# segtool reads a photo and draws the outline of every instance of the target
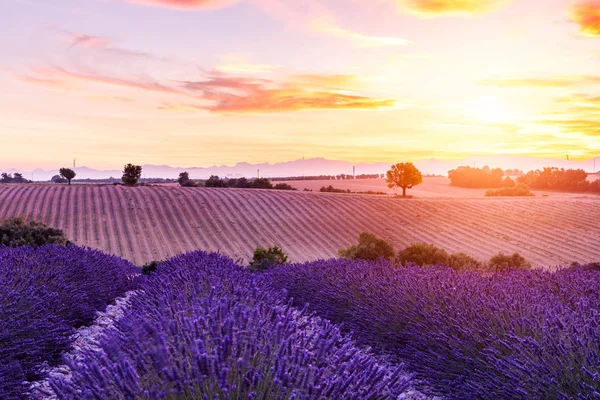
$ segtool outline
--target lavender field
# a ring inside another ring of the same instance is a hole
[[[600,276],[594,265],[573,267],[556,272],[526,270],[487,274],[472,272],[459,273],[444,266],[424,268],[415,265],[399,268],[384,261],[370,262],[338,259],[280,266],[265,272],[253,273],[220,254],[197,251],[158,264],[156,272],[144,276],[130,262],[95,251],[73,247],[44,246],[39,248],[0,249],[0,398],[5,399],[445,399],[594,399],[600,397],[600,314]],[[121,311],[94,320],[116,301]],[[99,333],[91,339],[83,336],[90,328]]]

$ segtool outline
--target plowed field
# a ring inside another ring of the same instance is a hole
[[[77,185],[0,185],[0,219],[13,216],[24,216],[37,219],[64,230],[75,243],[119,255],[138,264],[197,249],[217,251],[232,257],[248,259],[256,246],[280,245],[289,254],[292,262],[334,257],[338,249],[354,242],[361,231],[369,231],[391,239],[398,249],[418,241],[432,243],[451,251],[463,251],[484,261],[499,251],[509,252],[518,251],[537,266],[552,266],[574,262],[600,261],[600,197],[472,198],[421,198],[403,199],[386,196],[355,195],[242,189],[185,188],[175,186],[137,187]]]

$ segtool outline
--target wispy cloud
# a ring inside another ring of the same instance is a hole
[[[600,96],[591,96],[583,94],[576,94],[559,98],[555,101],[560,104],[560,111],[547,115],[549,117],[535,121],[539,124],[548,125],[559,128],[561,132],[574,133],[586,136],[600,137],[600,124],[597,123],[600,118]]]
[[[50,68],[41,68],[34,71],[33,74],[20,76],[24,82],[41,84],[54,87],[58,86],[68,88],[73,83],[95,83],[141,90],[164,93],[181,93],[178,89],[155,82],[147,80],[137,80],[120,78],[99,74],[78,72],[56,67]]]
[[[294,77],[284,81],[277,81],[244,77],[228,76],[218,73],[212,73],[206,80],[182,82],[184,88],[193,92],[197,92],[202,99],[210,101],[210,105],[202,106],[191,106],[217,113],[262,113],[285,112],[313,109],[374,109],[394,106],[395,101],[391,99],[382,99],[344,93],[340,90],[331,89],[343,83],[355,79],[348,76],[307,75]]]
[[[341,27],[331,16],[325,17],[323,16],[313,20],[309,25],[314,31],[319,32],[354,42],[358,47],[377,47],[400,46],[405,46],[413,43],[408,39],[391,36],[385,36],[369,35]]]
[[[578,24],[580,28],[580,32],[585,35],[595,37],[600,35],[600,0],[592,0],[590,1],[585,1],[577,3],[572,6],[571,11],[572,20]]]
[[[71,48],[79,46],[94,48],[106,48],[112,43],[110,39],[104,37],[87,35],[85,34],[72,34],[70,38],[71,42]]]
[[[396,0],[399,6],[403,9],[421,16],[428,17],[435,17],[453,15],[474,15],[486,13],[496,9],[509,2],[508,0]]]
[[[194,111],[200,110],[223,114],[240,113],[266,113],[287,112],[312,109],[374,109],[394,106],[395,100],[367,96],[354,93],[359,86],[360,77],[350,75],[292,75],[285,79],[274,80],[247,76],[230,75],[216,70],[206,73],[201,80],[161,83],[149,79],[123,78],[97,73],[75,71],[55,67],[37,69],[32,74],[20,76],[22,80],[29,83],[42,85],[53,88],[85,90],[88,95],[102,96],[98,89],[89,85],[96,84],[120,87],[134,90],[174,95],[187,100],[180,102],[163,100],[158,108],[163,110]]]
[[[228,7],[238,2],[238,0],[127,0],[128,2],[147,6],[169,8],[181,10],[210,10]]]
[[[600,84],[600,75],[574,75],[572,76],[562,76],[543,78],[496,78],[483,80],[479,82],[480,85],[513,88],[525,87],[540,88],[561,88],[570,87],[583,84]]]

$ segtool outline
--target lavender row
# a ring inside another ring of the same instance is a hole
[[[412,378],[400,364],[390,364],[359,349],[333,325],[286,304],[283,294],[257,286],[255,276],[229,259],[215,254],[197,252],[175,258],[161,264],[143,284],[143,290],[135,293],[125,314],[100,340],[101,352],[88,350],[66,360],[73,374],[68,378],[51,377],[51,385],[60,398],[107,399],[166,399],[183,398],[216,399],[397,399],[408,387]]]
[[[105,255],[99,252],[75,247],[45,246],[37,248],[25,247],[11,249],[0,247],[0,399],[23,398],[28,388],[28,383],[42,378],[46,369],[59,363],[61,359],[61,353],[69,349],[75,329],[93,322],[96,312],[102,310],[117,297],[122,295],[137,284],[135,277],[140,271],[133,265],[119,258]]]
[[[457,399],[592,399],[600,398],[600,272],[579,268],[551,273],[538,270],[519,271],[515,270],[483,276],[477,273],[459,273],[442,266],[427,268],[415,266],[396,268],[385,262],[330,260],[278,267],[262,278],[276,288],[285,289],[299,307],[307,303],[320,315],[353,331],[356,339],[382,353],[404,360],[441,395]]]

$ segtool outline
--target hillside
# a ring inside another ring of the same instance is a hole
[[[335,256],[338,249],[354,242],[361,231],[369,231],[390,238],[398,249],[417,241],[432,243],[451,251],[463,251],[484,260],[499,251],[518,251],[537,265],[569,264],[573,261],[587,262],[600,260],[600,248],[597,244],[600,231],[599,199],[591,197],[508,199],[487,199],[425,198],[403,199],[373,196],[239,189],[182,188],[174,186],[137,187],[77,185],[72,186],[36,185],[0,185],[0,219],[21,215],[39,220],[64,230],[75,243],[121,256],[137,264],[197,249],[217,251],[234,258],[248,258],[256,246],[278,244],[289,254],[292,261],[303,261]]]

